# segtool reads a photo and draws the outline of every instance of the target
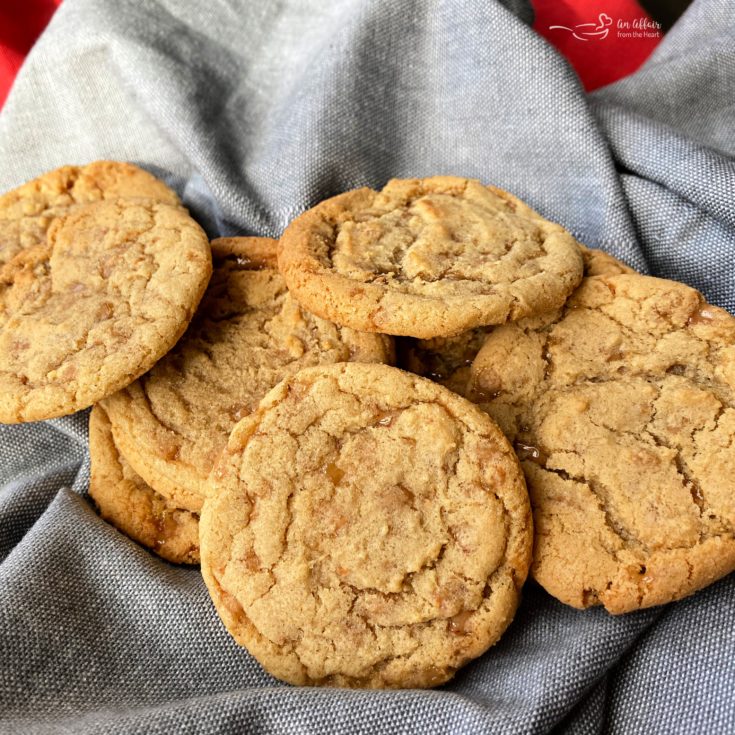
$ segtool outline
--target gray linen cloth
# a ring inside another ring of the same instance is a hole
[[[691,283],[716,304],[735,310],[735,6],[728,0],[697,0],[640,72],[587,97],[566,62],[521,20],[531,17],[522,0],[502,4],[489,0],[301,0],[209,0],[205,2],[66,0],[24,65],[0,119],[0,191],[59,165],[108,158],[138,162],[171,183],[211,234],[279,234],[291,218],[322,198],[359,185],[381,186],[388,178],[454,173],[507,187],[590,245],[603,247],[641,270]],[[197,570],[166,564],[101,521],[87,500],[86,413],[34,425],[0,427],[0,732],[160,733],[185,732],[621,733],[734,732],[735,579],[731,576],[681,603],[619,617],[564,607],[530,582],[516,620],[497,646],[438,691],[369,692],[288,687],[271,678],[224,632]]]

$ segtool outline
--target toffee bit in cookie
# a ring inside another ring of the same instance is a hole
[[[330,462],[325,468],[325,472],[333,484],[334,486],[338,486],[341,482],[345,475],[345,472],[334,463]]]
[[[521,462],[528,460],[543,465],[547,462],[547,457],[539,447],[530,444],[526,444],[518,440],[514,442],[513,447]]]
[[[466,610],[448,619],[448,628],[450,632],[458,635],[462,635],[468,633],[468,625],[473,615],[473,611],[468,611]]]
[[[687,323],[689,325],[705,324],[713,321],[716,317],[716,313],[714,309],[706,304],[698,309],[688,318]]]
[[[396,411],[382,411],[378,413],[375,421],[376,425],[387,428],[391,426],[400,414],[400,412]]]

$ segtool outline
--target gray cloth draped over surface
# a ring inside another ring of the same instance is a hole
[[[174,186],[210,234],[278,235],[292,217],[324,197],[361,185],[381,186],[388,178],[450,173],[482,179],[513,191],[589,245],[603,247],[641,270],[690,283],[721,307],[735,310],[735,6],[728,0],[696,0],[639,73],[588,96],[563,58],[523,23],[523,3],[486,0],[208,1],[204,3],[66,0],[24,65],[0,118],[0,191],[57,166],[104,158],[130,160],[148,168]],[[529,582],[516,620],[497,646],[438,691],[369,692],[288,687],[272,679],[224,632],[197,570],[169,566],[98,519],[87,498],[86,413],[33,425],[0,427],[0,732],[212,732],[619,733],[734,732],[735,578],[731,576],[683,602],[620,617],[566,608]]]

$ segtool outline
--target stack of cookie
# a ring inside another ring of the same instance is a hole
[[[198,516],[206,496],[209,476],[235,424],[254,411],[263,395],[281,380],[305,367],[348,361],[393,362],[393,339],[381,335],[360,333],[313,316],[301,308],[290,295],[276,265],[276,241],[264,238],[223,238],[212,241],[213,275],[194,319],[176,346],[147,373],[94,408],[90,420],[90,443],[93,461],[90,491],[105,518],[171,562],[199,563]],[[110,470],[126,478],[124,488],[107,480]],[[107,447],[106,462],[95,462],[101,447]]]
[[[513,618],[528,570],[553,596],[578,608],[601,604],[615,614],[678,599],[735,569],[734,449],[735,320],[684,285],[639,275],[607,254],[587,249],[507,192],[453,176],[391,182],[379,193],[364,188],[324,201],[292,222],[278,242],[262,238],[224,238],[211,242],[212,278],[207,240],[170,191],[141,170],[122,164],[101,163],[53,172],[0,199],[0,277],[0,421],[24,421],[59,415],[90,405],[91,494],[104,518],[169,561],[200,564],[212,599],[227,628],[273,675],[295,684],[380,687],[437,686],[496,642]]]
[[[514,196],[472,181],[438,177],[421,181],[390,182],[381,193],[360,190],[324,202],[295,221],[282,236],[278,262],[295,297],[318,314],[355,327],[398,335],[399,365],[437,381],[476,403],[496,421],[518,452],[531,497],[536,527],[532,574],[555,598],[579,608],[602,604],[613,614],[678,600],[735,569],[735,450],[730,446],[735,432],[735,319],[683,284],[639,275],[607,254],[581,247],[559,226],[545,221]]]

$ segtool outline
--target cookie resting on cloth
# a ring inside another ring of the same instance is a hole
[[[459,668],[491,647],[511,622],[530,563],[532,523],[524,479],[513,450],[494,422],[469,402],[430,381],[384,365],[346,363],[305,369],[268,392],[255,413],[237,424],[211,477],[212,488],[203,509],[200,527],[202,571],[213,601],[228,630],[271,674],[293,684],[357,687],[426,687],[444,684]]]
[[[43,242],[22,249],[0,268],[0,421],[7,423],[38,420],[69,414],[88,406],[137,379],[174,345],[188,324],[204,292],[211,273],[210,247],[206,235],[183,208],[150,199],[107,200],[76,207],[66,216],[54,219]]]
[[[544,219],[513,195],[475,180],[444,176],[423,179],[391,180],[380,193],[364,187],[326,200],[292,221],[279,242],[279,267],[294,297],[312,312],[354,329],[421,338],[451,336],[478,326],[501,323],[560,307],[581,279],[583,266],[578,243],[563,227]]]
[[[427,377],[449,388],[460,395],[465,395],[467,383],[470,376],[470,367],[493,326],[484,326],[475,328],[451,337],[439,337],[431,339],[396,338],[397,365],[413,373]],[[634,270],[604,251],[593,249],[580,245],[584,266],[584,275],[611,275],[636,272]]]
[[[103,518],[136,542],[151,549],[162,558],[175,563],[197,564],[199,560],[198,516],[184,509],[175,507],[152,489],[132,469],[115,445],[109,420],[101,405],[96,405],[90,413],[89,426],[89,438],[91,469],[89,492]]]
[[[48,172],[0,196],[0,267],[17,255],[20,250],[42,244],[45,240],[47,230],[55,218],[68,214],[76,205],[86,204],[105,199],[132,198],[149,198],[175,206],[180,203],[176,194],[162,182],[146,171],[129,163],[110,161],[98,161],[82,166],[65,166]]]
[[[264,238],[224,238],[213,241],[214,275],[191,326],[176,347],[139,380],[103,402],[112,422],[116,442],[129,462],[148,484],[172,501],[195,512],[202,507],[206,480],[235,423],[255,409],[264,394],[285,377],[307,366],[346,361],[384,362],[393,360],[392,338],[381,335],[358,333],[310,315],[292,299],[276,267],[276,241]]]
[[[557,314],[495,329],[474,361],[468,392],[499,423],[521,456],[533,507],[536,536],[532,574],[556,598],[577,608],[600,604],[616,614],[677,600],[735,570],[735,450],[732,445],[735,430],[735,319],[725,311],[707,304],[696,290],[679,283],[638,275],[586,277],[565,308]]]

